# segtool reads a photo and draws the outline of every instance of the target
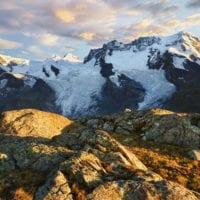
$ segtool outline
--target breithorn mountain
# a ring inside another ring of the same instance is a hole
[[[188,33],[180,32],[174,35],[166,37],[144,37],[137,39],[130,43],[124,44],[115,40],[103,45],[103,47],[98,49],[92,49],[82,63],[78,57],[70,54],[63,57],[55,56],[42,62],[13,58],[9,56],[0,55],[0,110],[8,110],[22,108],[36,108],[49,111],[57,112],[67,116],[75,116],[113,113],[124,110],[125,108],[138,109],[143,109],[155,107],[166,108],[176,111],[187,112],[200,112],[200,40],[196,37]]]

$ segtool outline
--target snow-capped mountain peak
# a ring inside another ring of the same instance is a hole
[[[165,46],[169,52],[178,56],[183,57],[192,61],[198,59],[200,59],[200,40],[196,37],[190,33],[184,32],[182,31],[172,36],[164,37],[162,39],[162,43],[166,45]]]
[[[0,54],[0,64],[5,66],[9,64],[16,65],[22,64],[23,65],[27,65],[29,64],[29,60],[20,58],[16,58],[11,56]]]
[[[57,61],[61,60],[63,58],[60,56],[55,54],[52,56],[52,60]]]
[[[62,60],[65,61],[73,63],[76,62],[74,63],[79,62],[81,62],[80,58],[77,56],[70,53],[69,53],[64,56],[63,57],[55,54],[50,58],[47,58],[46,60],[47,62],[51,61],[49,62],[53,61],[58,62]]]
[[[65,55],[62,59],[66,61],[73,62],[81,62],[80,58],[70,53],[69,53]]]

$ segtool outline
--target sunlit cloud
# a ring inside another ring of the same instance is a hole
[[[89,32],[83,32],[85,33],[81,33],[80,36],[83,40],[85,40],[89,41],[93,39],[95,35],[95,33]]]
[[[57,9],[59,10],[55,10],[55,16],[59,19],[66,23],[68,23],[73,22],[75,18],[74,17],[73,13],[63,9]]]
[[[0,49],[13,49],[23,47],[23,44],[18,42],[8,40],[2,39],[0,39]]]
[[[47,46],[54,46],[58,44],[59,37],[55,35],[49,34],[42,34],[37,37],[40,44]]]
[[[200,13],[199,13],[192,15],[186,18],[184,23],[187,25],[192,25],[192,26],[196,25],[200,25]]]
[[[166,26],[173,28],[171,27],[177,27],[181,24],[180,20],[176,19],[171,19],[173,20],[170,20],[166,22]]]
[[[187,30],[192,27],[196,26],[196,30],[200,29],[200,18],[198,10],[199,0],[192,0],[184,2],[181,0],[174,1],[170,0],[112,0],[50,0],[43,1],[39,0],[29,1],[7,0],[1,2],[0,11],[0,37],[10,40],[14,40],[17,44],[7,45],[1,44],[2,48],[12,49],[8,46],[18,46],[14,48],[22,47],[22,41],[25,48],[30,49],[26,52],[33,52],[38,55],[40,49],[43,56],[46,50],[46,58],[50,51],[57,51],[61,49],[66,50],[65,45],[72,46],[74,51],[83,47],[92,48],[102,46],[102,44],[114,39],[122,41],[129,42],[141,36],[173,34],[181,30]],[[42,48],[47,48],[42,50]]]
[[[138,28],[136,29],[143,29],[147,27],[151,24],[151,20],[149,19],[145,19],[136,24],[134,25]]]
[[[132,16],[136,16],[142,13],[143,12],[138,11],[140,10],[132,9],[130,9],[126,11],[125,14]]]

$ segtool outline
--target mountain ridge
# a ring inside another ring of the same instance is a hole
[[[174,35],[166,37],[160,37],[156,36],[150,37],[143,37],[126,44],[120,43],[115,40],[103,45],[103,47],[95,50],[91,50],[82,63],[78,62],[69,62],[60,57],[56,59],[52,58],[42,62],[30,61],[29,65],[18,65],[6,68],[1,65],[0,69],[15,74],[23,74],[25,78],[24,87],[27,87],[27,81],[29,89],[34,85],[36,79],[44,82],[43,86],[51,88],[54,94],[53,102],[49,103],[47,97],[47,105],[49,104],[52,111],[68,116],[90,115],[97,114],[105,114],[122,111],[126,108],[137,109],[143,109],[157,107],[170,109],[175,111],[190,112],[199,112],[200,108],[198,103],[200,99],[200,91],[198,86],[200,85],[200,58],[199,47],[200,43],[199,39],[192,35],[182,32],[180,32]],[[1,85],[0,89],[4,93],[6,90],[7,96],[11,95],[12,88],[8,89],[5,84],[6,80],[1,77]],[[183,106],[178,102],[183,101]]]

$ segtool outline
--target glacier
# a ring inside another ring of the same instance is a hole
[[[150,37],[140,38],[128,44],[124,44],[120,42],[114,41],[104,44],[102,48],[92,50],[82,63],[79,58],[71,54],[66,55],[62,57],[56,55],[43,61],[30,61],[22,59],[13,59],[18,62],[10,67],[2,64],[0,67],[5,73],[11,73],[17,79],[24,79],[24,84],[30,87],[34,87],[37,78],[42,80],[52,88],[56,95],[55,106],[59,107],[62,114],[68,116],[89,115],[98,113],[99,102],[102,98],[102,92],[104,85],[110,81],[114,87],[118,88],[122,87],[119,76],[124,75],[128,79],[136,81],[144,88],[145,92],[143,100],[138,102],[138,109],[144,109],[154,107],[162,107],[163,102],[170,98],[175,91],[177,86],[173,81],[169,81],[169,77],[166,76],[166,66],[164,66],[164,55],[167,53],[172,56],[173,65],[169,70],[178,69],[176,70],[189,71],[185,68],[187,61],[195,62],[198,66],[200,62],[200,54],[194,43],[200,42],[196,37],[184,32],[180,33],[166,37]],[[110,65],[110,74],[106,77],[102,75],[103,66],[102,65],[102,59],[104,63],[104,67]],[[12,61],[12,57],[3,55],[0,55],[8,64]],[[7,84],[6,80],[1,77],[0,84],[1,89]],[[181,75],[178,80],[184,79]]]

